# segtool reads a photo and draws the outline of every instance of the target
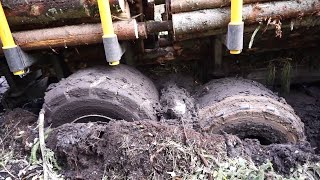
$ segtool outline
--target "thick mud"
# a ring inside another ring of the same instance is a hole
[[[309,142],[300,142],[294,145],[288,144],[280,144],[260,145],[264,142],[253,139],[244,139],[245,135],[240,139],[236,136],[225,134],[208,134],[200,131],[197,121],[197,106],[193,95],[194,87],[181,85],[182,80],[177,79],[168,83],[160,84],[160,101],[162,108],[159,112],[162,118],[160,122],[150,121],[127,122],[123,121],[111,122],[107,124],[98,123],[78,124],[67,124],[53,130],[46,142],[48,147],[55,152],[59,165],[63,167],[62,173],[66,178],[77,179],[99,179],[103,178],[112,179],[169,179],[173,176],[167,172],[176,171],[178,177],[182,174],[193,173],[191,161],[192,157],[197,157],[196,164],[204,165],[200,151],[204,153],[209,154],[223,162],[224,159],[241,157],[260,165],[270,160],[276,172],[283,174],[289,174],[300,165],[310,162],[319,162],[320,158],[315,154],[320,152],[320,88],[316,86],[298,86],[293,88],[290,94],[284,97],[305,124],[305,133]],[[10,162],[7,170],[14,174],[18,174],[28,165],[24,159],[30,155],[30,151],[38,134],[36,126],[37,115],[20,109],[6,112],[4,116],[0,116],[0,150],[13,151],[16,158],[23,159],[19,161]],[[0,171],[0,180],[11,176],[7,172]],[[274,96],[270,90],[259,95],[268,97]],[[284,99],[276,97],[278,101],[285,103]],[[244,89],[242,94],[251,94]],[[37,170],[33,169],[29,174]],[[260,89],[259,85],[255,86]]]
[[[195,96],[199,105],[199,123],[203,130],[212,133],[219,133],[222,131],[232,134],[237,135],[241,138],[256,138],[265,144],[280,143],[297,142],[305,140],[304,130],[304,126],[300,119],[295,113],[293,109],[288,105],[284,99],[279,97],[261,84],[254,81],[240,78],[224,78],[222,79],[213,80],[202,86]]]
[[[191,129],[185,129],[181,126],[171,126],[164,123],[159,123],[150,121],[136,122],[131,123],[122,121],[116,121],[105,125],[97,124],[72,124],[65,125],[55,130],[50,136],[48,140],[48,146],[55,151],[61,161],[65,166],[66,171],[65,174],[68,177],[76,177],[79,179],[100,179],[103,175],[108,178],[117,177],[122,177],[125,179],[149,179],[149,177],[158,177],[162,179],[169,179],[170,175],[165,172],[172,172],[172,168],[173,163],[188,168],[188,160],[181,157],[174,157],[174,154],[170,155],[170,147],[176,143],[189,144],[196,148],[205,148],[208,152],[214,156],[223,158],[227,157],[227,148],[224,142],[224,136],[210,137],[206,137]]]
[[[316,153],[320,154],[320,88],[318,85],[314,85],[304,86],[300,85],[291,90],[290,94],[286,95],[285,96],[285,97],[287,101],[294,109],[297,114],[301,119],[303,122],[305,126],[305,133],[307,137],[307,139],[310,143],[313,148],[315,148]]]
[[[284,174],[289,174],[296,167],[306,162],[319,161],[320,159],[314,152],[313,148],[307,143],[303,143],[295,145],[276,145],[262,146],[258,141],[252,140],[247,140],[243,141],[235,136],[225,134],[221,135],[201,133],[178,122],[170,126],[167,122],[145,121],[136,122],[114,121],[108,123],[66,124],[53,130],[46,141],[47,146],[54,151],[59,164],[64,169],[60,172],[67,178],[74,179],[99,179],[103,178],[112,179],[149,179],[153,178],[162,179],[170,179],[171,175],[167,172],[176,172],[178,176],[189,173],[194,173],[192,168],[194,163],[200,165],[204,166],[202,153],[208,155],[222,162],[228,158],[237,158],[241,157],[260,165],[270,160],[273,164],[274,169],[278,172]],[[34,141],[38,134],[35,121],[38,117],[22,109],[18,109],[5,114],[5,122],[1,128],[0,138],[4,139],[2,148],[8,150],[8,146],[22,159],[29,155]],[[18,161],[14,160],[10,165],[7,170],[15,174],[21,173],[21,167],[26,169],[25,160]],[[5,178],[11,176],[2,171],[0,178]],[[195,156],[197,160],[191,161]]]
[[[288,174],[294,168],[298,165],[307,162],[316,161],[320,160],[318,156],[314,155],[312,149],[308,144],[294,145],[279,145],[261,146],[258,142],[248,141],[243,142],[235,136],[229,135],[204,135],[193,130],[182,126],[170,126],[165,123],[151,122],[153,121],[131,122],[118,121],[107,124],[98,124],[94,123],[86,124],[68,124],[58,128],[51,134],[48,140],[48,146],[55,151],[60,163],[64,165],[65,172],[64,173],[66,177],[75,177],[78,179],[101,179],[103,176],[109,179],[113,177],[121,177],[125,179],[170,179],[171,177],[167,172],[177,171],[174,166],[183,167],[185,172],[192,173],[189,156],[181,156],[171,148],[176,147],[186,153],[185,147],[191,147],[200,151],[200,150],[223,162],[227,158],[241,157],[245,159],[252,160],[258,164],[265,163],[268,159],[272,161],[277,172]]]

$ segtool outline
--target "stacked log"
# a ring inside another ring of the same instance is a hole
[[[31,0],[1,0],[6,15],[10,25],[13,27],[22,27],[26,25],[29,26],[33,25],[34,28],[45,26],[50,26],[54,23],[61,25],[78,23],[93,22],[100,22],[99,13],[96,0]],[[128,4],[126,0],[110,0],[111,10],[115,20],[122,19],[126,19],[130,18],[130,10]]]
[[[174,13],[187,12],[199,10],[208,9],[212,9],[224,7],[232,5],[229,3],[232,1],[228,0],[171,0],[171,12]],[[273,1],[271,0],[243,0],[243,3],[246,4],[252,4],[257,3],[268,2]]]
[[[24,50],[28,50],[49,49],[60,47],[66,47],[84,45],[89,45],[93,44],[102,43],[102,29],[101,24],[83,24],[79,25],[67,26],[59,27],[42,29],[14,32],[13,35],[16,43]],[[118,21],[113,23],[114,29],[117,35],[119,40],[127,40],[146,39],[148,34],[152,34],[161,31],[167,27],[169,23],[167,22],[137,22],[134,18],[126,21]],[[0,50],[0,55],[4,53],[1,48]],[[0,46],[2,45],[0,40]]]
[[[190,1],[195,3],[188,3],[179,3],[180,6],[171,3],[171,10],[174,9],[173,12],[178,12],[180,13],[172,14],[173,29],[176,40],[189,39],[193,37],[192,35],[197,34],[197,37],[214,35],[219,29],[227,27],[230,20],[230,7],[210,9],[203,9],[208,8],[227,5],[224,0],[214,1],[198,0]],[[260,22],[267,22],[275,19],[280,20],[296,18],[300,19],[305,16],[319,16],[320,8],[320,0],[315,0],[293,1],[282,1],[259,3],[244,5],[243,12],[243,16],[246,26]],[[261,2],[261,0],[248,0],[245,2]],[[197,9],[202,9],[204,10],[192,11],[194,6]],[[189,12],[180,12],[181,11],[191,11]],[[203,2],[197,5],[197,2]],[[180,0],[172,0],[178,2]],[[187,37],[191,34],[190,38]]]

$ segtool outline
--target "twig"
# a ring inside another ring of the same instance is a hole
[[[16,127],[21,123],[21,119],[18,123],[17,122],[13,128],[12,127],[10,131],[5,132],[5,136],[1,139],[0,140],[1,140],[0,145],[2,145],[8,136],[15,130],[16,130]]]
[[[261,23],[255,30],[252,35],[249,43],[249,47],[247,48],[251,49],[253,45],[254,39],[256,35],[260,29],[261,27]]]
[[[12,177],[15,179],[19,179],[11,173],[5,166],[6,165],[0,164],[6,172],[7,173]]]
[[[205,166],[205,167],[209,167],[209,163],[208,162],[199,151],[200,150],[196,150],[197,155],[199,156],[202,162]],[[209,172],[208,174],[208,178],[209,180],[213,180],[212,176]]]
[[[150,161],[152,165],[154,161],[154,158],[167,147],[164,146],[162,147],[158,150],[157,150],[155,154],[154,152],[154,154],[150,156]]]
[[[44,178],[45,180],[48,179],[49,175],[48,173],[48,169],[45,156],[45,145],[44,128],[44,110],[41,110],[41,111],[39,115],[39,142],[42,156],[43,166],[43,172]]]
[[[184,136],[185,139],[183,140],[185,141],[184,144],[185,145],[187,145],[188,141],[188,139],[185,126],[184,120],[185,119],[181,118],[180,119],[182,123]]]

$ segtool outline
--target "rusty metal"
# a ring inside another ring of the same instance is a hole
[[[230,0],[171,0],[171,11],[172,13],[187,12],[205,9],[212,9],[219,8],[223,7],[230,6]],[[244,4],[258,3],[274,1],[276,0],[243,0]]]
[[[172,29],[172,21],[147,21],[146,23],[147,29],[147,33],[149,34],[165,31],[171,31]]]
[[[8,20],[11,26],[20,26],[34,24],[43,24],[50,25],[54,22],[62,22],[66,23],[69,20],[82,19],[83,22],[99,22],[99,13],[96,0],[48,0],[44,1],[34,0],[1,0]],[[128,13],[128,8],[126,0],[111,0],[111,9],[114,16],[117,17],[122,13]],[[126,16],[130,17],[130,14]]]
[[[16,42],[22,49],[27,50],[48,49],[60,47],[65,47],[83,45],[97,44],[102,42],[102,31],[101,24],[83,24],[85,25],[66,26],[62,27],[45,29],[24,31],[13,33],[14,38]],[[133,40],[138,38],[142,39],[146,39],[146,34],[139,34],[138,29],[138,24],[134,19],[129,21],[122,21],[114,22],[114,28],[119,40]],[[3,53],[1,49],[0,51],[1,55]]]
[[[190,39],[185,36],[201,35],[207,36],[214,34],[211,32],[218,31],[222,28],[227,26],[229,22],[230,18],[230,8],[221,8],[217,9],[202,10],[190,12],[181,13],[172,15],[173,28],[175,35],[175,39]],[[285,1],[269,3],[265,3],[252,5],[245,5],[243,9],[243,17],[246,25],[265,21],[280,20],[292,18],[301,18],[304,16],[306,16],[320,13],[320,0],[305,0],[303,1]]]
[[[139,37],[145,37],[142,39],[146,39],[148,35],[147,30],[146,26],[147,28],[147,26],[145,22],[139,22],[138,25],[138,31]]]

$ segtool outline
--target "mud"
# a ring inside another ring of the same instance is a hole
[[[195,149],[204,150],[205,152],[222,161],[227,158],[242,157],[249,160],[251,159],[257,164],[262,164],[269,160],[273,162],[276,171],[284,174],[288,174],[300,164],[307,162],[316,161],[320,160],[318,156],[314,155],[312,148],[308,144],[290,145],[279,145],[261,146],[258,141],[247,140],[243,142],[235,136],[229,135],[204,135],[182,126],[171,126],[164,123],[160,123],[148,121],[138,122],[130,122],[118,121],[107,124],[98,124],[94,123],[86,124],[68,124],[58,128],[51,134],[48,140],[48,146],[55,151],[60,163],[64,165],[64,175],[67,177],[81,179],[101,179],[103,176],[108,178],[119,177],[126,179],[150,179],[154,178],[167,179],[171,178],[167,172],[177,171],[175,166],[183,168],[185,173],[192,173],[191,166],[189,160],[189,156],[180,156],[180,154],[175,154],[170,148],[174,145],[181,149],[190,145]]]
[[[60,161],[64,166],[66,177],[75,177],[78,179],[101,179],[104,175],[108,179],[116,177],[120,177],[126,179],[149,179],[152,177],[163,179],[170,179],[170,175],[166,172],[172,172],[175,164],[180,167],[184,167],[188,171],[188,162],[190,157],[181,157],[170,154],[170,146],[177,144],[192,144],[193,148],[205,149],[207,153],[222,159],[226,158],[228,150],[223,136],[205,136],[191,129],[184,128],[183,126],[172,126],[165,123],[159,123],[150,121],[134,122],[117,121],[102,125],[93,123],[87,124],[68,124],[58,128],[51,134],[47,141],[49,147],[55,151]]]
[[[199,89],[196,95],[196,97],[201,104],[206,105],[212,105],[215,103],[219,102],[228,97],[237,96],[237,95],[246,96],[256,96],[269,97],[276,100],[280,101],[284,101],[284,99],[280,98],[271,91],[259,83],[254,81],[241,78],[226,78],[224,79],[218,79],[210,81],[210,82]]]
[[[225,78],[211,81],[208,83],[202,86],[195,96],[199,105],[199,123],[201,128],[205,131],[211,133],[219,133],[222,131],[232,134],[237,135],[241,138],[248,138],[259,139],[264,144],[297,142],[305,140],[304,127],[299,117],[295,114],[293,109],[286,102],[283,98],[281,98],[261,84],[254,81],[240,78]]]
[[[308,143],[303,143],[295,145],[272,145],[266,146],[260,145],[259,141],[251,140],[242,141],[236,136],[225,134],[221,135],[211,134],[203,134],[181,124],[168,125],[168,122],[145,121],[135,122],[114,121],[107,123],[66,124],[53,130],[46,142],[47,146],[55,152],[59,164],[63,169],[61,173],[67,178],[76,179],[100,179],[104,177],[108,179],[114,178],[123,179],[148,179],[152,178],[165,179],[170,179],[171,175],[166,172],[176,171],[179,175],[186,173],[193,173],[190,163],[193,156],[197,157],[196,164],[204,165],[196,151],[200,150],[222,161],[227,158],[241,158],[254,161],[258,166],[269,160],[273,163],[276,171],[283,174],[288,174],[299,165],[312,161],[320,161],[319,156],[315,155],[313,149]],[[15,156],[23,159],[30,154],[30,149],[38,133],[35,124],[37,118],[34,114],[17,108],[16,110],[9,112],[5,115],[5,122],[1,128],[0,138],[4,140],[3,147],[8,151],[8,147],[15,151]],[[14,161],[10,164],[9,169],[12,173],[18,174],[21,169],[26,167],[25,160]],[[8,174],[0,173],[0,177],[9,177]]]
[[[1,140],[0,147],[5,149],[8,147],[16,153],[23,153],[28,151],[32,148],[29,145],[33,143],[34,138],[36,137],[37,131],[34,129],[36,125],[37,119],[37,115],[22,109],[16,109],[12,111],[7,111],[2,118],[3,118],[3,122],[0,126],[0,136]]]
[[[282,172],[283,173],[288,174],[292,173],[293,169],[300,165],[304,164],[308,162],[318,162],[320,159],[320,157],[314,154],[314,150],[308,142],[301,142],[294,145],[292,144],[273,144],[266,146],[261,146],[259,141],[254,139],[247,139],[242,143],[246,149],[246,151],[252,159],[256,164],[263,164],[266,160],[270,160],[273,164],[273,168],[278,172]]]
[[[291,90],[290,94],[286,95],[285,96],[285,97],[288,102],[294,109],[297,114],[301,119],[303,122],[305,126],[305,133],[307,137],[307,139],[310,143],[313,148],[315,148],[315,151],[318,155],[320,152],[320,87],[317,85],[298,85]]]
[[[22,109],[14,109],[16,110],[6,112],[3,117],[3,124],[0,123],[0,179],[5,179],[12,178],[12,174],[16,177],[12,179],[31,179],[32,174],[37,174],[37,171],[42,169],[40,168],[42,167],[30,166],[28,157],[29,157],[31,149],[34,143],[34,139],[37,137],[36,124],[37,119],[37,115],[29,112]],[[6,169],[4,172],[3,167],[6,163]],[[11,175],[7,173],[9,171]]]
[[[195,112],[195,102],[192,96],[194,92],[192,88],[178,84],[183,81],[178,79],[167,83],[160,84],[161,92],[160,102],[163,107],[161,112],[163,117],[161,122],[152,121],[130,122],[120,121],[107,124],[98,123],[80,124],[67,124],[57,128],[52,132],[47,140],[47,144],[56,154],[60,165],[63,169],[62,173],[66,178],[77,179],[98,179],[104,178],[133,179],[147,179],[154,178],[170,179],[171,175],[167,173],[174,170],[182,174],[187,173],[192,173],[190,162],[191,155],[185,152],[183,156],[173,149],[185,148],[192,151],[200,149],[213,156],[221,159],[241,157],[253,161],[256,165],[260,165],[270,160],[275,170],[282,174],[290,174],[292,170],[305,163],[320,161],[319,156],[314,154],[319,152],[320,125],[319,121],[320,109],[320,90],[318,86],[301,86],[293,87],[291,94],[284,97],[305,124],[305,133],[309,142],[300,142],[294,145],[288,144],[279,144],[263,145],[258,140],[252,139],[241,140],[236,136],[225,134],[220,135],[201,133],[194,122],[197,116]],[[28,167],[25,160],[30,154],[30,150],[37,135],[36,122],[37,116],[21,109],[6,112],[4,116],[0,116],[0,137],[1,141],[0,146],[2,150],[13,150],[16,157],[23,160],[11,162],[8,170],[14,174],[18,174],[21,169]],[[177,101],[184,105],[186,109],[185,114],[173,111]],[[273,96],[271,90],[266,93],[259,93],[263,96]],[[10,176],[1,171],[0,179]],[[240,93],[250,94],[245,89]],[[197,163],[203,164],[199,156]],[[277,100],[284,102],[283,98],[277,98]],[[198,156],[196,152],[193,156]]]
[[[195,105],[195,101],[188,91],[188,90],[182,87],[178,87],[178,85],[174,83],[169,83],[162,89],[161,90],[161,94],[160,98],[162,121],[178,120],[181,122],[183,121],[184,123],[192,126],[197,123],[197,113]]]

